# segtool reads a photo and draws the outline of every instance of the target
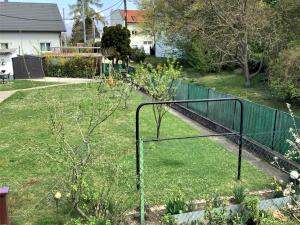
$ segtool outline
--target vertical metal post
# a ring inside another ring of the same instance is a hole
[[[86,23],[85,19],[86,21],[85,12],[85,0],[81,0],[82,4],[82,18],[83,22],[82,20],[83,24],[83,31],[84,35],[83,33],[84,37],[84,44],[85,44],[87,40],[86,33]]]
[[[10,224],[9,219],[7,203],[7,197],[9,190],[9,188],[7,187],[2,187],[4,188],[0,188],[0,224],[8,225]]]
[[[233,118],[232,129],[233,131],[235,127],[235,123],[236,111],[237,103],[235,100],[234,105],[234,113]]]
[[[278,110],[275,110],[274,127],[273,125],[273,129],[272,140],[271,149],[274,150],[275,149],[275,145],[274,147],[275,143],[275,139],[276,129],[277,122]]]
[[[139,126],[139,112],[142,106],[141,105],[137,108],[136,113],[136,167],[137,189],[138,191],[140,188],[140,148],[140,143]]]
[[[141,140],[138,142],[140,143],[139,147],[140,153],[140,174],[139,178],[140,190],[140,223],[141,225],[145,225],[145,210],[144,193],[144,150],[143,141]]]
[[[206,117],[207,119],[209,115],[209,101],[206,102],[207,106]],[[208,87],[208,92],[207,99],[210,99],[209,92],[210,94],[210,90]]]
[[[237,100],[240,104],[241,109],[240,116],[240,128],[239,141],[239,145],[238,162],[238,172],[237,179],[240,180],[241,178],[241,170],[242,158],[242,154],[243,138],[243,102],[241,100]]]
[[[124,5],[125,19],[125,26],[127,30],[128,28],[128,19],[127,4],[127,0],[124,0]]]

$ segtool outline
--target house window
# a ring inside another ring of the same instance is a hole
[[[40,43],[40,49],[42,52],[47,51],[51,51],[51,44],[49,43]]]
[[[137,21],[136,20],[136,16],[131,16],[133,22]]]
[[[8,49],[8,43],[0,43],[0,49]]]
[[[144,45],[152,45],[154,43],[151,41],[144,41]]]
[[[132,33],[133,36],[136,36],[137,35],[137,31],[133,30]]]

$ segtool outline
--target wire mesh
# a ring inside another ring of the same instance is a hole
[[[261,105],[249,101],[243,100],[244,104],[244,129],[243,131],[246,137],[251,139],[281,154],[286,154],[289,149],[289,145],[286,140],[291,138],[291,134],[288,130],[295,125],[294,124],[292,116],[285,112]],[[207,103],[196,103],[182,104],[182,106],[189,109],[202,116],[204,116],[215,122],[219,123],[227,128],[239,131],[240,123],[240,105],[233,102],[211,102]],[[205,99],[220,98],[232,98],[232,96],[210,89],[196,85],[183,82],[178,82],[177,91],[176,90],[175,100]],[[295,116],[296,126],[300,128],[300,118]]]

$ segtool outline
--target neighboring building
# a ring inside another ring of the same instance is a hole
[[[168,57],[166,58],[173,57],[182,58],[182,52],[178,49],[175,47],[170,45],[167,40],[165,36],[164,35],[160,35],[160,37],[158,37],[155,46],[155,56],[158,57]]]
[[[56,4],[42,3],[31,3],[9,2],[0,2],[0,70],[5,70],[13,74],[11,58],[17,55],[31,54],[36,55],[44,52],[51,51],[52,47],[61,47],[61,33],[66,31],[65,26],[58,8]]]
[[[153,37],[150,37],[152,36],[142,34],[142,31],[140,27],[139,28],[139,23],[142,23],[144,20],[143,15],[143,11],[141,10],[127,10],[127,16],[128,30],[130,31],[131,35],[131,47],[134,48],[144,49],[144,50],[146,54],[150,54],[150,48],[154,46]],[[113,10],[110,15],[111,19],[111,26],[114,26],[118,24],[125,26],[125,11],[123,10]]]

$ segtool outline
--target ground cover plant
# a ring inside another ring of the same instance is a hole
[[[97,104],[92,102],[93,97],[97,92],[97,84],[80,84],[17,93],[2,104],[0,110],[2,115],[7,115],[0,118],[0,127],[1,138],[0,143],[2,156],[0,160],[1,169],[0,176],[0,184],[9,186],[11,190],[9,200],[10,213],[15,224],[63,224],[80,215],[67,206],[68,192],[65,188],[65,178],[69,172],[64,169],[63,165],[49,159],[45,153],[53,152],[58,147],[51,133],[49,119],[49,105],[58,101],[63,104],[64,110],[70,117],[75,116],[79,108],[83,108],[88,115]],[[237,156],[227,150],[214,140],[208,139],[194,140],[167,142],[145,145],[145,167],[146,203],[152,205],[165,203],[171,194],[180,189],[189,199],[204,198],[215,192],[226,195],[231,193],[231,188],[235,183],[237,163]],[[124,211],[138,207],[138,197],[135,184],[135,112],[137,105],[148,98],[144,96],[134,92],[128,101],[127,109],[121,107],[98,129],[92,135],[90,142],[95,149],[93,160],[90,170],[92,181],[88,180],[92,185],[88,185],[88,190],[97,190],[104,199],[103,208],[110,212],[107,216],[112,217],[124,218]],[[242,179],[246,188],[250,190],[257,190],[269,187],[272,179],[247,162],[243,162]],[[161,135],[166,136],[198,134],[198,132],[171,114],[167,113],[161,129]],[[142,137],[155,137],[156,129],[152,108],[147,108],[142,111]],[[81,140],[74,131],[74,124],[66,123],[65,128],[68,132],[68,138],[74,146]],[[59,191],[61,195],[58,201],[54,198]],[[90,196],[94,196],[94,191],[88,192]],[[83,127],[89,126],[84,122]]]
[[[15,80],[13,81],[9,81],[8,83],[2,84],[1,82],[0,87],[0,91],[6,91],[22,89],[26,89],[36,87],[45,86],[49,85],[58,84],[54,82],[45,82],[39,81],[21,80]]]

